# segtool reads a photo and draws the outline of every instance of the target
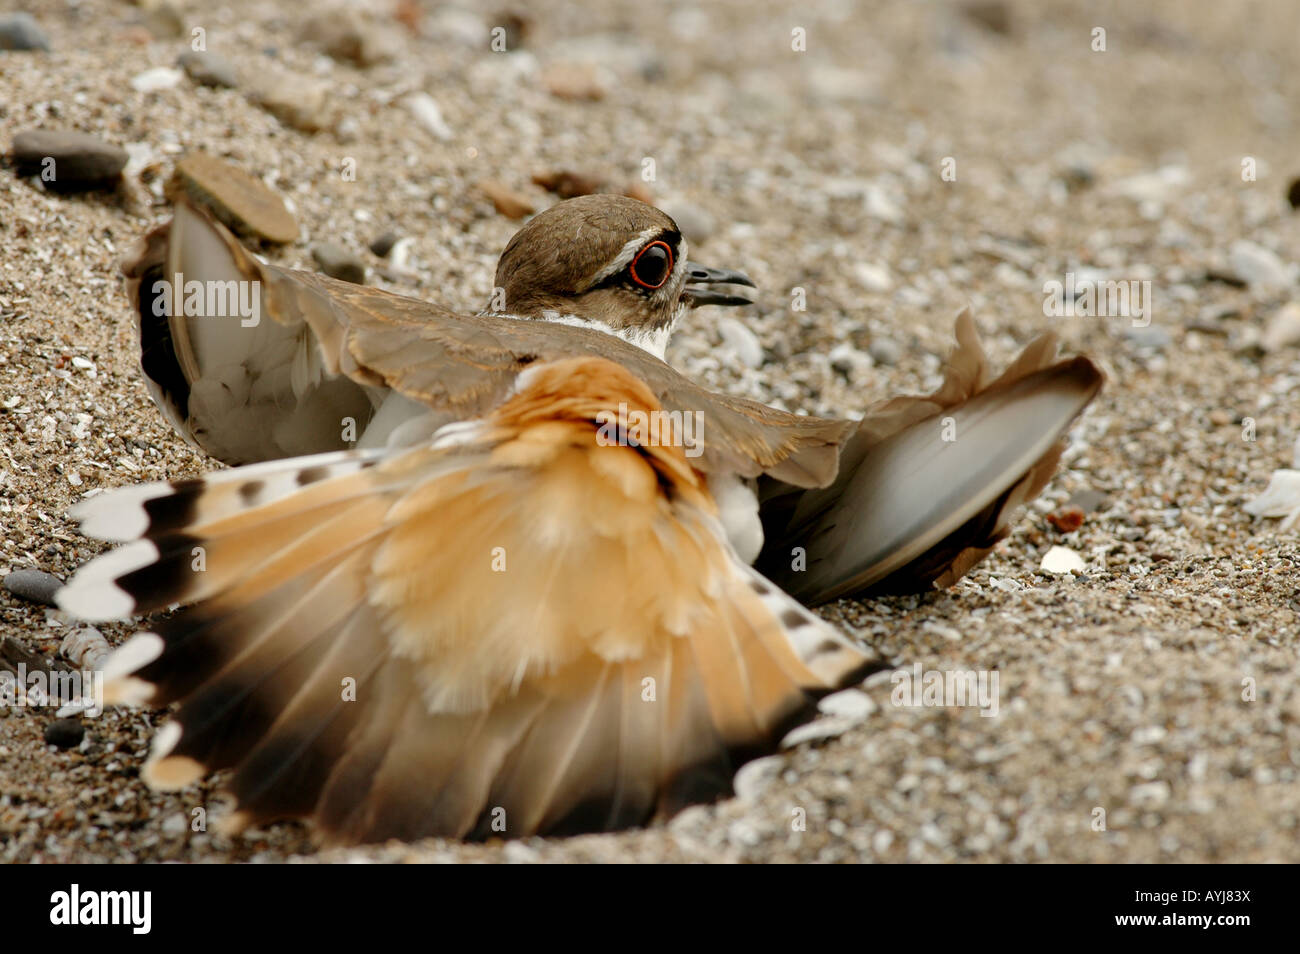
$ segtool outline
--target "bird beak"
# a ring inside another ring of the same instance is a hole
[[[687,275],[685,281],[686,287],[682,292],[682,300],[691,308],[703,305],[719,305],[732,306],[752,304],[753,300],[748,297],[728,293],[711,288],[697,288],[689,286],[722,284],[739,285],[756,288],[755,284],[749,277],[738,271],[705,267],[689,261],[686,264]]]

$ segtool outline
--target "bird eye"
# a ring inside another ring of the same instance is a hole
[[[643,248],[636,256],[629,267],[629,273],[635,282],[645,288],[656,289],[664,284],[673,269],[673,254],[669,246],[664,241],[655,241]]]

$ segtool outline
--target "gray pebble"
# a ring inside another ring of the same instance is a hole
[[[128,153],[119,146],[105,142],[92,135],[70,130],[35,129],[19,133],[14,137],[12,151],[20,172],[41,175],[48,184],[82,187],[105,185],[117,179],[128,160]],[[47,169],[51,178],[45,178]]]
[[[25,600],[50,606],[56,606],[54,595],[63,585],[62,581],[47,572],[34,569],[20,569],[12,572],[5,576],[3,583],[5,589],[14,596]]]
[[[78,719],[70,718],[56,720],[48,725],[44,731],[44,740],[46,744],[53,745],[61,749],[69,749],[77,747],[85,736],[85,725]]]
[[[704,243],[717,232],[716,219],[707,211],[693,204],[685,202],[673,202],[663,209],[677,224],[681,232],[690,243],[697,245]]]
[[[368,247],[372,253],[381,258],[386,258],[400,238],[398,234],[390,230],[385,232],[370,243]]]
[[[238,77],[233,65],[223,57],[211,52],[189,50],[178,56],[177,63],[196,84],[217,88],[235,88],[238,84]]]
[[[1166,328],[1156,325],[1150,325],[1143,327],[1129,327],[1124,330],[1124,335],[1127,340],[1136,347],[1154,350],[1163,350],[1172,343],[1172,335]]]
[[[310,252],[323,273],[337,279],[357,284],[365,284],[365,265],[357,256],[340,246],[330,242],[322,242],[313,246]]]
[[[1110,503],[1108,496],[1100,491],[1089,489],[1083,489],[1072,495],[1066,503],[1066,507],[1076,507],[1087,513],[1109,509]]]
[[[32,50],[47,51],[51,49],[49,40],[47,35],[30,15],[24,12],[19,12],[0,18],[0,50],[19,51],[28,51]]]
[[[887,366],[895,365],[901,357],[901,347],[892,341],[887,339],[873,339],[869,345],[868,350],[871,357],[877,364]]]

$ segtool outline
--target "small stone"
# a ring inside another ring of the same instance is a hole
[[[435,100],[425,92],[416,92],[405,98],[404,103],[406,107],[421,125],[438,139],[442,141],[453,139],[453,132],[444,119],[440,108]]]
[[[385,232],[369,243],[368,247],[372,253],[381,258],[387,258],[390,253],[401,237],[395,232],[390,230]]]
[[[184,75],[180,70],[167,67],[157,67],[145,71],[134,76],[131,81],[132,88],[140,92],[147,93],[156,92],[173,88],[179,85]]]
[[[85,725],[77,718],[65,718],[53,721],[44,729],[44,739],[45,743],[61,749],[69,749],[77,747],[85,737]]]
[[[786,734],[779,743],[782,750],[810,742],[818,742],[836,738],[855,726],[856,720],[840,717],[823,717],[795,728]]]
[[[566,199],[605,192],[608,185],[605,179],[568,170],[555,170],[532,175],[533,183],[555,194],[562,199]]]
[[[893,286],[893,279],[887,266],[878,263],[860,262],[855,266],[855,273],[859,283],[869,291],[882,293],[890,291]]]
[[[238,84],[238,76],[233,64],[218,54],[202,51],[187,50],[178,57],[177,63],[195,84],[216,88],[235,88]]]
[[[867,185],[864,191],[864,207],[867,214],[873,218],[888,224],[901,224],[904,220],[904,214],[901,206],[891,194],[878,184],[871,183]]]
[[[1293,346],[1300,342],[1300,303],[1291,302],[1276,311],[1269,320],[1260,340],[1260,346],[1267,352],[1272,352]]]
[[[753,802],[779,777],[785,765],[785,758],[778,756],[768,756],[745,763],[736,773],[733,780],[733,789],[736,797],[743,801]]]
[[[1300,208],[1300,177],[1292,180],[1288,188],[1287,197],[1289,203],[1293,209]]]
[[[764,363],[764,352],[761,344],[753,331],[734,317],[726,316],[719,320],[717,326],[724,347],[732,352],[744,366],[757,369]]]
[[[184,34],[185,28],[183,15],[170,0],[137,0],[139,6],[144,8],[143,18],[145,26],[154,37],[161,39],[175,38]]]
[[[541,79],[542,84],[550,93],[558,98],[573,101],[598,101],[604,99],[607,94],[607,87],[598,69],[588,64],[555,63],[544,69]]]
[[[479,189],[492,201],[495,208],[498,213],[512,220],[519,220],[535,212],[535,205],[525,196],[495,180],[483,180],[478,183]]]
[[[0,18],[0,50],[15,51],[50,51],[51,47],[48,37],[33,17],[23,11]]]
[[[1164,781],[1155,781],[1134,786],[1129,793],[1129,802],[1137,806],[1148,808],[1159,808],[1168,802],[1171,794],[1170,786]]]
[[[20,173],[39,174],[48,185],[81,188],[99,187],[116,181],[129,158],[126,150],[85,133],[75,131],[38,129],[21,132],[13,138],[12,152]]]
[[[1059,532],[1065,534],[1077,531],[1085,521],[1085,513],[1080,507],[1067,506],[1046,515],[1046,520]]]
[[[331,128],[335,125],[335,115],[331,105],[331,86],[326,82],[294,75],[281,74],[273,78],[265,78],[249,95],[250,99],[285,125],[303,132],[312,133]]]
[[[171,836],[183,835],[189,827],[186,815],[182,813],[173,813],[166,818],[162,824],[162,830],[164,834]]]
[[[21,599],[49,606],[56,606],[55,593],[64,585],[58,578],[44,571],[33,569],[20,569],[12,572],[4,577],[3,586],[11,594]]]
[[[852,380],[868,373],[873,365],[872,360],[869,355],[862,352],[846,342],[842,342],[834,347],[828,355],[828,361],[832,369]]]
[[[504,31],[504,37],[505,51],[509,52],[523,47],[532,29],[532,21],[527,15],[516,11],[508,11],[498,15],[492,25],[502,27]]]
[[[393,34],[367,21],[356,11],[340,8],[316,15],[307,20],[300,32],[301,39],[318,47],[332,58],[364,68],[394,59],[400,51],[400,45]]]
[[[877,705],[870,696],[858,689],[852,688],[827,695],[818,702],[817,709],[824,715],[860,721],[864,720],[877,711]]]
[[[366,276],[365,264],[351,252],[332,242],[321,242],[312,246],[311,253],[322,272],[331,277],[356,284],[364,284]]]
[[[978,0],[965,4],[962,8],[962,12],[968,20],[993,33],[1005,36],[1010,35],[1012,31],[1012,20],[1010,12],[1006,4],[995,0]]]
[[[1158,325],[1151,324],[1144,326],[1130,326],[1125,328],[1123,333],[1125,338],[1136,347],[1153,350],[1162,350],[1168,347],[1172,342],[1172,335],[1167,329]]]
[[[873,339],[868,346],[869,354],[875,363],[884,366],[894,366],[901,357],[901,347],[889,339]]]
[[[703,244],[717,232],[717,222],[715,217],[706,210],[692,203],[686,202],[675,202],[663,207],[663,211],[671,217],[687,240],[694,245]]]
[[[1290,287],[1296,280],[1295,267],[1285,263],[1272,251],[1250,240],[1239,240],[1233,243],[1229,253],[1229,260],[1233,273],[1253,290],[1274,291]]]
[[[1066,507],[1075,507],[1086,513],[1102,511],[1110,508],[1110,501],[1108,495],[1093,489],[1083,489],[1073,494],[1066,503]]]
[[[180,191],[207,208],[222,222],[239,234],[256,236],[273,243],[293,242],[298,237],[298,226],[281,198],[263,183],[225,160],[198,151],[185,157],[177,166],[167,188],[168,196],[174,198]]]
[[[1044,556],[1040,565],[1043,571],[1054,574],[1081,573],[1085,571],[1086,565],[1081,556],[1071,549],[1060,546],[1052,546]]]

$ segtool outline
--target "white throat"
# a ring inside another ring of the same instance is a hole
[[[666,348],[683,307],[679,308],[672,321],[667,325],[657,329],[637,329],[633,328],[615,329],[602,322],[574,315],[550,311],[543,312],[540,320],[560,324],[593,329],[611,335],[637,347],[661,360],[665,360]]]

